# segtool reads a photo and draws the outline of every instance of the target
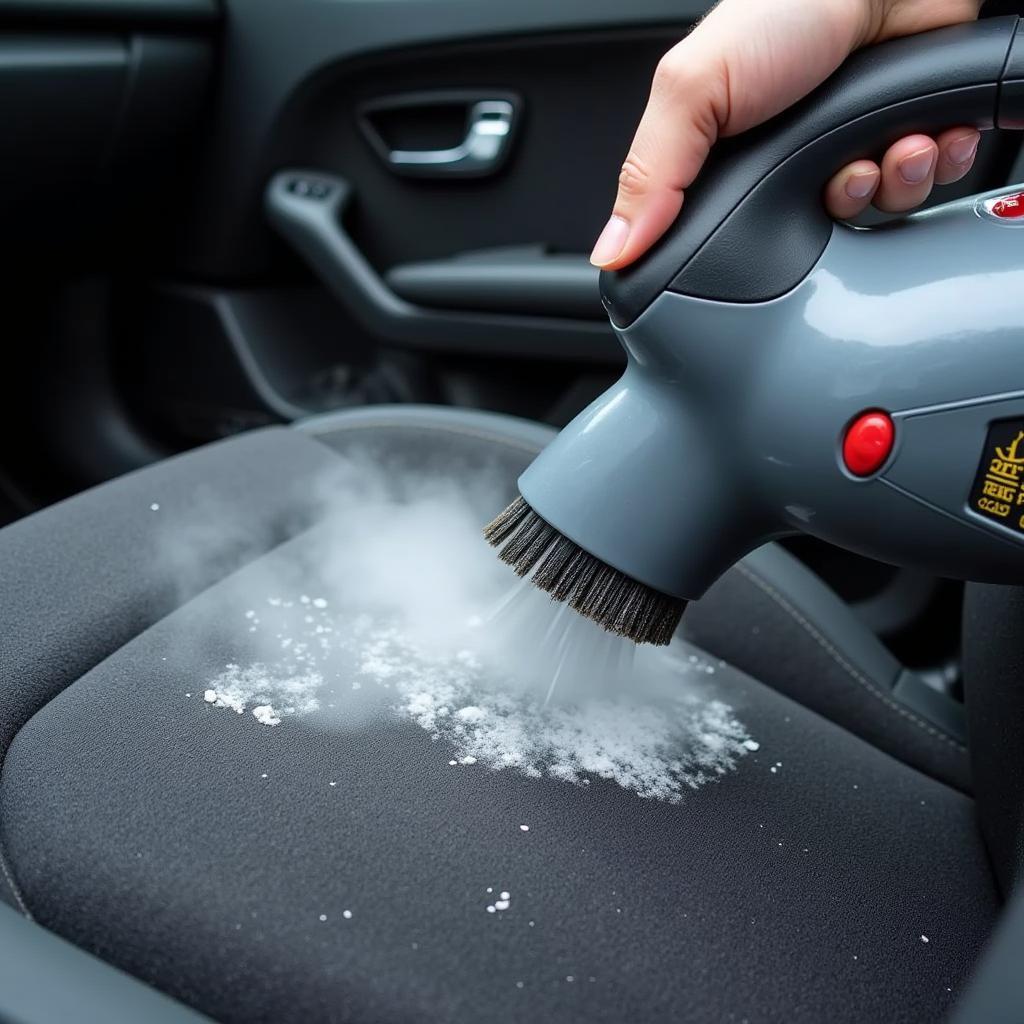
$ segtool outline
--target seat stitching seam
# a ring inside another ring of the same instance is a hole
[[[927,733],[960,751],[966,751],[966,747],[962,744],[934,728],[905,708],[901,706],[882,692],[846,660],[831,643],[774,588],[754,572],[741,564],[737,564],[735,568],[757,586],[796,621],[848,675],[891,710],[904,717]]]

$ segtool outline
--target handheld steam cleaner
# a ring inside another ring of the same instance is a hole
[[[517,572],[606,628],[640,642],[668,644],[685,607],[746,552],[774,538],[801,532],[883,561],[950,577],[1001,583],[1024,581],[1024,194],[1013,188],[960,200],[873,230],[831,222],[821,203],[821,186],[834,169],[912,131],[938,131],[955,124],[1024,129],[1024,26],[1013,16],[931,32],[860,51],[801,104],[763,126],[720,144],[669,232],[635,267],[601,276],[602,298],[629,358],[625,375],[563,430],[518,480],[521,497],[487,527],[485,535]]]

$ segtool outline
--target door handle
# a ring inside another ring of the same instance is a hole
[[[391,150],[388,155],[389,166],[406,172],[415,167],[424,177],[463,176],[480,176],[493,172],[503,161],[505,152],[510,142],[514,120],[514,106],[507,100],[480,100],[469,108],[466,133],[462,142],[453,148],[432,150]]]
[[[387,166],[395,173],[404,176],[439,179],[486,177],[498,171],[507,159],[513,139],[519,107],[519,98],[511,94],[488,94],[447,91],[414,94],[373,101],[360,109],[360,123],[365,136]],[[456,105],[467,107],[465,134],[457,145],[439,149],[409,149],[393,147],[386,142],[374,121],[374,114],[400,112]]]

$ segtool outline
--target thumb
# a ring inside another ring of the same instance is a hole
[[[628,264],[652,246],[677,217],[683,202],[683,192],[695,179],[722,127],[728,120],[729,99],[728,78],[723,67],[694,62],[684,49],[685,41],[663,56],[655,73],[650,97],[620,174],[613,211],[593,250],[590,262],[603,269],[617,269]]]

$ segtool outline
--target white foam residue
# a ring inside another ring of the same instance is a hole
[[[229,708],[239,714],[245,713],[245,703],[236,693],[230,690],[224,690],[209,688],[204,691],[204,701],[215,706]]]
[[[250,709],[254,718],[263,725],[276,726],[286,717],[298,714],[307,714],[319,708],[318,693],[323,683],[323,675],[314,671],[298,673],[291,671],[285,666],[269,667],[261,663],[255,663],[245,668],[229,663],[204,692],[204,701],[217,707],[228,707],[240,715]]]
[[[281,718],[275,711],[271,705],[260,705],[252,708],[252,714],[261,724],[269,726],[275,726],[280,724]]]
[[[395,482],[371,465],[352,463],[351,493],[333,495],[328,529],[321,535],[312,570],[300,581],[271,569],[237,611],[237,630],[253,661],[227,665],[198,690],[207,704],[253,717],[253,725],[286,725],[289,718],[317,712],[339,729],[357,728],[367,715],[397,716],[425,731],[439,746],[437,762],[479,780],[482,770],[506,771],[583,787],[603,779],[643,798],[677,802],[690,791],[729,772],[747,754],[760,749],[729,705],[720,699],[715,663],[680,643],[663,650],[637,649],[561,605],[556,606],[528,580],[509,593],[507,571],[478,536],[485,513],[467,498],[465,488],[434,480],[414,481],[416,493],[392,497]],[[486,507],[499,505],[491,494]]]
[[[263,725],[277,725],[286,718],[319,710],[325,679],[344,681],[345,689],[370,687],[396,711],[451,748],[448,765],[516,771],[530,778],[545,777],[580,786],[602,778],[645,798],[676,802],[687,792],[726,773],[747,753],[758,748],[728,705],[680,683],[680,676],[706,676],[702,658],[645,652],[645,675],[662,676],[671,682],[655,699],[636,700],[629,691],[580,703],[546,706],[536,692],[502,682],[500,674],[485,658],[461,646],[455,653],[423,649],[396,625],[382,625],[365,615],[346,621],[317,608],[318,626],[334,625],[320,650],[305,642],[312,629],[281,638],[282,660],[276,663],[230,664],[211,682],[203,697],[209,704],[251,714]],[[300,607],[311,607],[315,600],[298,598]]]
[[[749,736],[726,703],[685,692],[664,704],[638,704],[625,697],[579,705],[546,707],[531,696],[489,689],[481,667],[471,667],[467,661],[433,657],[415,649],[395,628],[385,628],[372,634],[373,659],[360,662],[361,674],[389,683],[399,694],[398,710],[440,740],[454,747],[460,764],[479,763],[493,769],[515,769],[529,777],[550,777],[581,786],[594,777],[607,779],[643,797],[676,802],[683,793],[725,773],[748,751]]]

